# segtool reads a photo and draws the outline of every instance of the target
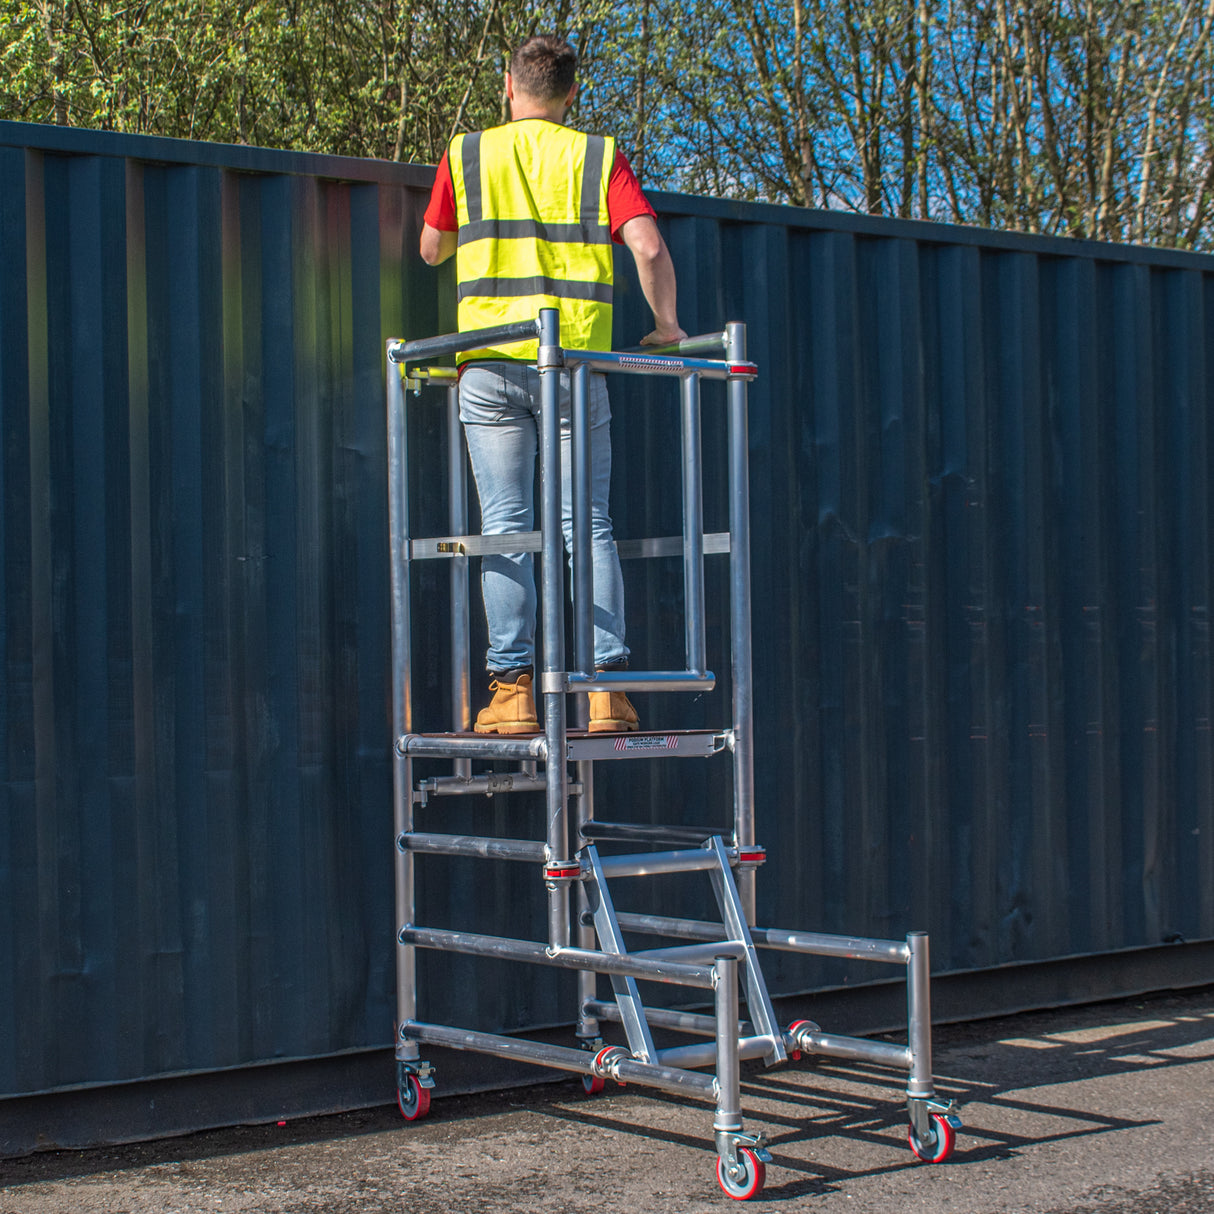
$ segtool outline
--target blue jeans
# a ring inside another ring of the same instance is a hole
[[[504,361],[472,364],[462,373],[459,389],[460,413],[481,507],[482,535],[495,535],[534,530],[534,491],[541,375],[533,365]],[[623,583],[607,505],[611,470],[610,409],[604,375],[590,375],[592,560],[594,579],[594,659],[600,668],[626,658]],[[489,638],[486,665],[490,672],[502,672],[535,664],[536,594],[532,554],[482,556],[482,588]],[[562,459],[562,525],[566,550],[572,550],[572,535],[569,374],[561,373],[560,424]]]

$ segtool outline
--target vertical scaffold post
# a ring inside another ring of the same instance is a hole
[[[571,374],[571,465],[570,471],[573,525],[573,595],[575,630],[574,663],[579,671],[590,673],[594,667],[593,602],[594,595],[592,543],[590,397],[590,371],[586,364],[577,364]]]
[[[559,405],[563,352],[560,347],[559,312],[551,307],[540,310],[540,332],[537,364],[540,376],[540,432],[543,659],[543,693],[547,758],[546,762],[547,860],[557,862],[568,860],[568,789],[566,755],[565,692],[548,681],[564,671],[564,601],[561,462]],[[564,880],[548,881],[549,946],[557,950],[570,945],[569,884]]]
[[[409,583],[409,552],[407,488],[405,473],[407,462],[407,419],[405,393],[398,365],[390,356],[394,342],[389,342],[387,365],[387,433],[389,488],[389,506],[392,651],[392,720],[394,741],[411,729],[410,659],[411,654]]]
[[[411,729],[410,656],[409,546],[406,481],[404,473],[407,463],[407,419],[404,387],[398,367],[389,354],[393,343],[388,343],[386,407],[389,494],[390,566],[392,624],[392,689],[394,837],[398,839],[412,827],[412,781],[410,760],[396,753],[395,742]],[[415,1061],[418,1056],[417,1042],[400,1038],[399,1026],[416,1016],[415,949],[400,942],[396,978],[397,1030],[395,1048],[398,1061]],[[412,920],[414,900],[413,855],[406,850],[396,865],[395,895],[400,927]]]
[[[742,1128],[738,1034],[738,962],[734,956],[720,956],[714,959],[714,989],[717,1074],[717,1103],[714,1125],[717,1149],[720,1156],[732,1159],[736,1146],[736,1136]]]
[[[419,1056],[417,1041],[400,1037],[400,1026],[417,1018],[416,973],[416,948],[400,942],[398,934],[398,961],[396,971],[397,1034],[395,1045],[395,1055],[398,1061],[415,1061]],[[396,752],[394,747],[394,821],[397,840],[413,830],[412,760]],[[415,916],[415,883],[414,855],[405,848],[399,856],[395,869],[396,876],[395,895],[399,930],[413,923]]]
[[[912,1122],[922,1141],[930,1141],[931,1129],[926,1102],[934,1097],[931,1027],[929,938],[925,932],[910,932],[906,938],[909,952],[907,993],[908,1005],[908,1042],[911,1059],[907,1091]]]
[[[685,615],[685,650],[686,670],[702,675],[707,670],[704,597],[704,557],[701,446],[700,376],[694,373],[681,377],[682,470],[683,474],[683,547]]]
[[[449,576],[452,632],[451,671],[451,701],[452,729],[465,733],[471,726],[470,668],[470,600],[467,556],[459,552],[450,558]],[[465,535],[468,528],[467,487],[467,459],[464,449],[459,412],[458,385],[452,385],[447,392],[448,524],[452,535]],[[471,759],[454,760],[455,774],[468,779],[471,774]]]
[[[742,849],[755,844],[753,752],[753,690],[751,628],[747,383],[744,379],[729,379],[727,386],[727,409],[729,442],[731,657],[734,744],[733,753],[735,817],[735,844]],[[726,359],[732,364],[746,361],[746,329],[743,323],[733,322],[726,327]],[[738,889],[749,925],[755,924],[755,870],[743,869],[738,872]]]
[[[570,470],[573,525],[573,593],[575,629],[574,664],[577,670],[587,673],[594,669],[592,492],[592,460],[590,410],[590,370],[585,364],[578,364],[571,373],[571,466]],[[578,853],[586,842],[581,828],[593,818],[593,763],[580,760],[576,773],[580,791],[577,801],[577,829],[573,850]],[[597,1019],[585,1013],[586,1004],[596,996],[596,975],[590,971],[580,971],[578,979],[578,1036],[587,1042],[598,1038],[599,1026]],[[589,950],[595,947],[595,930],[583,921],[590,909],[584,886],[579,882],[576,892],[578,946]],[[576,727],[585,728],[589,721],[588,695],[582,694],[575,698]]]

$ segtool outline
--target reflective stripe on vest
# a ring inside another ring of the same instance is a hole
[[[542,307],[559,308],[562,346],[571,349],[611,349],[613,251],[607,209],[607,186],[616,153],[613,138],[590,136],[544,120],[527,119],[453,139],[448,152],[459,227],[456,262],[459,330],[466,331],[535,318]],[[500,358],[535,361],[536,341],[462,353],[457,360]]]

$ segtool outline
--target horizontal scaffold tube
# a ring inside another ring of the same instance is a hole
[[[681,355],[721,352],[725,349],[727,334],[723,331],[684,338],[677,342],[661,346],[641,346],[628,348],[620,353],[633,354]]]
[[[543,735],[523,736],[519,737],[488,735],[469,736],[446,734],[437,735],[407,734],[397,739],[396,748],[398,755],[413,757],[460,757],[493,759],[544,760],[547,755],[546,741]]]
[[[751,934],[755,944],[766,949],[797,952],[822,956],[831,956],[893,964],[905,965],[909,958],[909,949],[904,942],[800,932],[766,928],[751,928]]]
[[[707,1036],[716,1036],[716,1022],[713,1016],[669,1009],[646,1007],[645,1012],[646,1021],[652,1026],[677,1031]],[[586,1001],[584,1008],[587,1015],[611,1022],[622,1022],[622,1015],[616,1002],[595,999]],[[737,1029],[739,1036],[749,1036],[754,1033],[750,1022],[739,1021]]]
[[[647,958],[665,958],[672,961],[689,962],[703,961],[709,963],[718,956],[731,956],[743,962],[746,956],[746,947],[743,941],[718,941],[682,945],[659,949],[630,951],[629,956]]]
[[[502,793],[543,791],[547,784],[542,778],[507,772],[494,772],[465,778],[460,776],[436,777],[418,781],[418,791],[435,796],[483,795],[488,796]]]
[[[536,531],[486,535],[455,534],[416,538],[409,541],[407,548],[410,558],[415,560],[496,555],[542,551],[541,533]],[[682,536],[616,540],[617,554],[621,560],[682,556],[684,549]],[[731,549],[729,532],[705,533],[703,548],[705,555],[726,554]]]
[[[542,691],[556,693],[594,690],[679,692],[696,691],[711,691],[715,686],[715,675],[711,672],[671,671],[625,671],[615,672],[547,672],[542,675],[540,685]]]
[[[785,1035],[787,1043],[791,1043],[790,1048],[829,1057],[877,1063],[909,1070],[911,1063],[911,1053],[908,1047],[859,1038],[824,1033],[807,1028],[801,1028]]]
[[[621,1059],[611,1065],[612,1074],[621,1082],[636,1082],[681,1095],[690,1093],[716,1099],[717,1083],[715,1077],[662,1064],[654,1065],[631,1059]]]
[[[534,841],[471,836],[459,836],[434,833],[413,832],[400,835],[398,839],[399,850],[419,853],[477,857],[491,859],[543,863],[545,859],[545,847],[543,843]]]
[[[712,989],[713,972],[711,967],[652,960],[635,960],[625,954],[619,955],[568,947],[551,952],[545,945],[534,942],[436,929],[405,926],[399,933],[400,944],[601,973],[619,974],[648,980],[704,989]]]
[[[426,1044],[437,1045],[460,1050],[468,1050],[508,1059],[520,1059],[537,1064],[584,1074],[592,1074],[593,1054],[585,1050],[559,1046],[499,1035],[419,1022],[410,1021],[401,1025],[400,1036]]]
[[[662,1065],[684,1068],[715,1066],[717,1059],[717,1046],[714,1040],[659,1050],[658,1057]],[[739,1039],[738,1056],[742,1060],[764,1058],[772,1051],[772,1039],[762,1036],[752,1036]]]
[[[755,926],[749,929],[754,945],[762,948],[893,964],[905,965],[909,958],[909,948],[904,942],[849,937],[817,933],[797,932]],[[718,940],[723,929],[721,924],[669,917],[619,913],[616,917],[621,928],[634,932],[706,941]]]
[[[542,692],[602,691],[609,687],[613,691],[711,691],[716,685],[716,675],[710,670],[699,673],[693,670],[599,670],[595,675],[578,670],[549,670],[540,676],[539,687]]]
[[[650,875],[688,871],[703,871],[718,867],[716,852],[705,849],[682,850],[600,857],[600,862],[605,875],[609,878]],[[718,939],[723,929],[719,924],[710,939]],[[623,917],[619,917],[621,926],[624,926]]]
[[[593,1063],[595,1055],[588,1051],[499,1035],[408,1020],[400,1028],[400,1036],[420,1043],[476,1052],[583,1074],[595,1074]],[[692,1093],[712,1097],[715,1093],[714,1078],[665,1065],[646,1064],[630,1058],[617,1058],[610,1062],[609,1069],[621,1082],[635,1082],[681,1094]]]
[[[640,933],[706,941],[719,940],[724,925],[678,918],[617,912],[618,925],[623,929]]]
[[[566,351],[568,365],[586,365],[593,371],[652,375],[679,376],[695,374],[707,379],[727,380],[736,379],[750,380],[757,377],[758,369],[755,364],[744,362],[733,363],[679,355],[669,356],[642,354]]]
[[[422,361],[468,350],[518,341],[533,340],[538,336],[539,328],[537,321],[529,320],[472,331],[454,333],[409,341],[396,340],[388,342],[388,358],[394,362]]]
[[[688,847],[700,847],[714,835],[726,836],[731,827],[712,828],[707,826],[701,828],[644,824],[621,823],[593,820],[584,824],[581,829],[583,837],[590,840],[666,843]]]

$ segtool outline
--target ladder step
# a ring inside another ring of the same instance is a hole
[[[592,821],[582,826],[582,834],[586,839],[596,841],[616,841],[665,843],[693,847],[701,846],[714,835],[728,835],[729,828],[714,829],[710,828]]]
[[[599,858],[602,874],[607,878],[634,876],[647,876],[678,872],[720,870],[721,863],[717,852],[704,848],[614,856]]]

